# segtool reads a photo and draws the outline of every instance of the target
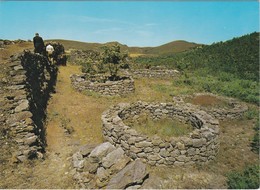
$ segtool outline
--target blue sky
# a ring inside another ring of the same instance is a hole
[[[184,40],[199,43],[210,44],[214,42],[223,41],[259,30],[259,2],[255,1],[197,1],[198,2],[186,1],[183,2],[177,1],[118,1],[28,1],[0,1],[0,38],[13,40],[18,39],[28,40],[34,37],[36,31],[45,39],[66,39],[89,42],[98,42],[103,43],[111,41],[116,41],[131,46],[156,46],[176,40]]]

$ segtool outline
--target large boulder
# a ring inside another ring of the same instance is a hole
[[[146,178],[148,177],[148,173],[146,169],[146,165],[143,163],[138,159],[128,165],[118,173],[114,176],[112,178],[109,182],[106,188],[109,189],[124,189],[128,187],[137,185],[141,185]]]
[[[122,159],[124,156],[124,152],[122,148],[120,148],[122,147],[118,148],[109,153],[107,156],[102,159],[102,165],[106,168],[110,168],[110,167],[118,162],[118,160]]]
[[[104,157],[111,152],[116,149],[111,143],[107,142],[105,142],[98,146],[91,152],[89,156],[91,160],[91,162],[95,163],[99,163],[103,157]]]

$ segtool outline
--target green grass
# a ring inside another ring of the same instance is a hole
[[[176,137],[186,135],[190,133],[193,130],[191,125],[187,124],[185,124],[176,119],[172,119],[166,118],[158,120],[154,120],[146,114],[141,114],[138,119],[133,121],[131,120],[125,121],[126,124],[130,126],[137,131],[141,133],[151,137],[155,135],[157,135],[164,138],[167,137]]]

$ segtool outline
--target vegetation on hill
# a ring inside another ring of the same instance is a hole
[[[176,83],[188,85],[194,88],[198,87],[201,90],[217,93],[229,96],[235,97],[248,102],[258,103],[259,101],[259,55],[259,33],[255,32],[255,33],[250,34],[224,42],[215,43],[209,46],[208,45],[204,45],[185,52],[175,54],[152,57],[139,57],[135,58],[136,65],[140,67],[161,66],[177,69],[186,74]]]
[[[91,43],[68,40],[56,39],[54,40],[46,40],[46,42],[53,41],[55,41],[60,43],[64,45],[65,49],[69,50],[70,49],[87,50],[91,50],[102,51],[102,47],[105,46],[110,46],[119,45],[120,49],[123,51],[127,51],[132,54],[151,55],[167,54],[174,53],[182,52],[198,46],[198,44],[179,40],[180,41],[175,41],[156,47],[129,47],[126,45],[122,44],[118,42],[109,42],[104,44],[98,43]]]

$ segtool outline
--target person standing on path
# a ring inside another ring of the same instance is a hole
[[[49,43],[46,47],[47,56],[49,61],[53,63],[53,55],[52,54],[54,50],[53,46],[50,44]]]
[[[44,44],[43,39],[38,35],[40,34],[36,33],[34,39],[33,37],[34,49],[35,47],[34,52],[37,53],[42,54],[44,50]]]

